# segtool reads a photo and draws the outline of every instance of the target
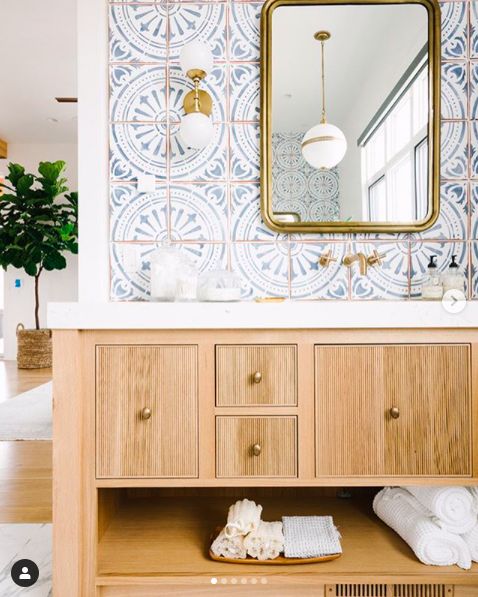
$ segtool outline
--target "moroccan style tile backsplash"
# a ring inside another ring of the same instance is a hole
[[[151,253],[165,239],[177,244],[195,260],[201,271],[219,268],[230,268],[242,275],[245,300],[261,294],[303,299],[417,299],[430,253],[437,255],[440,266],[445,269],[453,253],[467,272],[469,297],[478,299],[478,1],[442,2],[442,102],[441,215],[433,228],[420,234],[308,234],[280,235],[266,228],[260,218],[259,155],[259,21],[262,4],[245,0],[164,2],[141,0],[134,2],[110,2],[110,184],[111,300],[148,300]],[[195,38],[208,43],[214,55],[215,67],[204,83],[214,102],[215,140],[201,152],[184,148],[177,135],[184,96],[192,87],[178,66],[181,47]],[[348,251],[370,252],[375,249],[386,255],[381,268],[371,268],[365,278],[339,264]],[[156,192],[140,194],[137,190],[137,178],[145,173],[156,176]],[[317,264],[321,254],[329,249],[338,260],[325,270]]]

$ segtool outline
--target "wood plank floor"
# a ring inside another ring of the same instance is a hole
[[[0,441],[0,523],[18,523],[51,522],[52,462],[52,446],[51,441]],[[51,369],[25,370],[18,370],[15,361],[0,361],[0,402],[12,398],[18,394],[29,390],[51,380]]]

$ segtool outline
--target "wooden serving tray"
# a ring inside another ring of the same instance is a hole
[[[219,562],[235,564],[267,565],[288,565],[309,564],[327,562],[340,558],[342,554],[340,553],[319,557],[307,558],[287,558],[283,556],[279,556],[272,560],[259,560],[249,556],[245,559],[236,559],[219,556],[215,556],[209,548],[209,555],[212,560]],[[217,527],[211,538],[211,544],[219,534],[223,528]]]

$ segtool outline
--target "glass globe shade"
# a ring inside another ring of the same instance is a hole
[[[337,165],[343,158],[347,150],[347,141],[342,131],[334,125],[327,123],[322,123],[313,127],[306,132],[302,141],[302,153],[305,160],[313,167],[319,169],[330,169]],[[308,143],[306,142],[309,140],[315,140]]]
[[[213,67],[213,58],[212,53],[208,45],[198,41],[194,41],[182,47],[180,59],[181,68],[185,74],[192,70],[199,70],[203,71],[207,74],[210,73]]]
[[[202,149],[210,143],[214,134],[214,127],[211,118],[199,112],[193,112],[184,116],[181,122],[179,131],[182,141],[189,147],[195,149]]]

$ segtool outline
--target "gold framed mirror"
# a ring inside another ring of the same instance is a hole
[[[440,9],[437,0],[268,0],[263,6],[261,18],[261,213],[266,226],[276,231],[314,233],[417,232],[431,227],[439,215],[440,121]]]

